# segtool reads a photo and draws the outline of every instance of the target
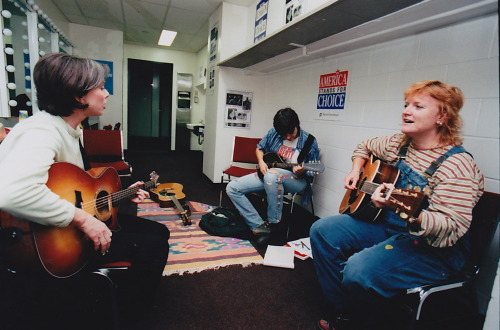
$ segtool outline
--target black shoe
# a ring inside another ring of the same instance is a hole
[[[271,228],[269,227],[268,223],[264,222],[260,224],[255,228],[251,230],[255,236],[269,236],[271,232]]]

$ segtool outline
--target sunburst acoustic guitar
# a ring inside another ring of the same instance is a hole
[[[361,173],[355,190],[347,190],[339,208],[339,213],[350,214],[357,218],[365,220],[376,220],[382,211],[382,209],[371,206],[371,196],[382,183],[396,183],[400,173],[398,169],[393,166],[372,158],[365,165]],[[418,216],[421,210],[427,206],[427,197],[425,193],[421,191],[419,187],[415,187],[412,191],[411,189],[396,188],[384,191],[384,196],[390,203],[393,210],[403,219],[410,219]]]
[[[3,242],[0,251],[0,257],[5,266],[13,270],[35,271],[44,270],[53,276],[61,278],[69,277],[79,272],[87,263],[93,252],[93,243],[73,223],[66,227],[53,227],[41,225],[34,222],[22,219],[0,210],[0,232],[4,232]],[[117,212],[119,203],[134,197],[139,189],[148,190],[156,185],[158,176],[155,172],[151,173],[151,181],[141,185],[122,190],[119,176],[113,168],[92,169],[87,172],[72,164],[58,161],[51,166],[47,183],[48,188],[63,199],[84,210],[103,222],[112,230],[118,230]]]

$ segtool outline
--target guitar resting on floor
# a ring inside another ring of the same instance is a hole
[[[314,172],[316,174],[323,173],[325,166],[319,162],[313,162],[300,164],[296,163],[286,163],[278,154],[269,152],[271,153],[265,153],[263,157],[264,162],[267,164],[268,168],[279,168],[286,169],[292,171],[294,166],[302,166],[305,170]],[[263,175],[260,169],[257,165],[257,173],[262,180]]]
[[[167,208],[175,206],[180,213],[183,226],[188,226],[192,224],[192,222],[190,218],[191,212],[190,208],[185,204],[186,195],[182,192],[183,185],[176,183],[163,183],[165,184],[160,184],[153,189],[151,189],[152,194],[151,196],[154,200],[158,202],[161,208]]]
[[[22,219],[0,210],[0,232],[3,237],[2,244],[0,248],[0,260],[10,269],[16,271],[20,270],[29,271],[44,270],[53,276],[61,278],[69,277],[79,272],[87,263],[93,252],[93,243],[72,223],[65,227],[54,227],[41,225],[34,222]],[[148,190],[157,184],[158,175],[153,171],[149,182],[122,190],[119,176],[113,168],[92,169],[87,172],[72,164],[64,162],[58,162],[53,164],[49,170],[49,177],[46,185],[51,191],[102,221],[112,230],[119,230],[117,219],[118,204],[135,196],[139,189]]]

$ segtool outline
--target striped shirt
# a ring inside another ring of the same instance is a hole
[[[484,176],[470,155],[466,153],[458,153],[449,157],[437,170],[432,177],[428,179],[429,195],[429,207],[421,212],[421,229],[417,231],[412,231],[411,234],[424,237],[431,246],[438,247],[446,247],[453,246],[469,229],[472,219],[472,210],[484,191]],[[394,165],[397,161],[398,152],[404,135],[396,134],[391,136],[371,138],[358,144],[351,158],[367,158],[372,155],[390,164]],[[454,146],[448,146],[425,150],[414,149],[410,143],[405,161],[408,165],[420,175],[424,175],[425,170],[437,159]]]

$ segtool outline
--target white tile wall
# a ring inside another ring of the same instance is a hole
[[[295,108],[299,114],[303,127],[317,137],[321,148],[322,160],[327,168],[323,174],[319,175],[315,183],[315,205],[318,216],[328,216],[338,212],[338,206],[343,195],[342,178],[350,168],[350,156],[355,145],[363,139],[374,136],[391,134],[399,131],[404,89],[415,81],[437,79],[461,87],[467,99],[461,114],[465,122],[464,131],[465,147],[472,153],[487,178],[487,190],[499,192],[499,128],[498,19],[495,14],[438,29],[346,53],[327,57],[315,63],[265,76],[265,109],[257,109],[255,113],[265,112],[271,126],[271,119],[277,109],[287,105]],[[319,79],[319,75],[334,72],[338,69],[349,71],[348,99],[342,121],[316,121],[314,114]]]

